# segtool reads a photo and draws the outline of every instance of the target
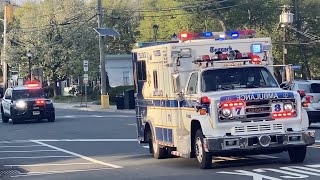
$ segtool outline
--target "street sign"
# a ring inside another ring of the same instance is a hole
[[[88,72],[88,67],[89,63],[88,60],[84,60],[83,63],[84,72]]]

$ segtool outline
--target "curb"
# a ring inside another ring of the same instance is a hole
[[[103,109],[99,106],[101,105],[88,105],[87,107],[84,105],[80,106],[79,104],[74,105],[76,104],[62,103],[54,103],[56,109],[73,109],[85,111],[91,111],[108,112],[131,113],[135,114],[135,109],[126,109],[122,110],[116,109],[116,106],[110,106],[110,108],[108,109]]]

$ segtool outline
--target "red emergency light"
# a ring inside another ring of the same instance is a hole
[[[33,81],[29,81],[25,83],[25,87],[26,85],[29,89],[30,88],[40,87],[40,86],[39,82]]]

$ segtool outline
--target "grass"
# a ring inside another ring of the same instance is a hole
[[[59,103],[81,103],[79,102],[85,103],[85,97],[77,96],[57,96],[53,98],[52,98],[54,102]],[[90,99],[88,96],[87,102],[90,103],[97,105],[101,105],[101,100],[99,99],[100,100],[94,99]],[[110,101],[110,105],[116,105],[116,103]]]

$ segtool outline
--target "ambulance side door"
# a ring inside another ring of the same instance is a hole
[[[199,86],[198,78],[199,76],[198,72],[194,72],[190,74],[189,80],[186,85],[185,92],[185,101],[184,106],[185,108],[183,112],[184,112],[182,118],[185,119],[185,118],[191,120],[192,114],[192,113],[196,112],[194,110],[195,104],[196,106],[199,90],[198,86]]]

